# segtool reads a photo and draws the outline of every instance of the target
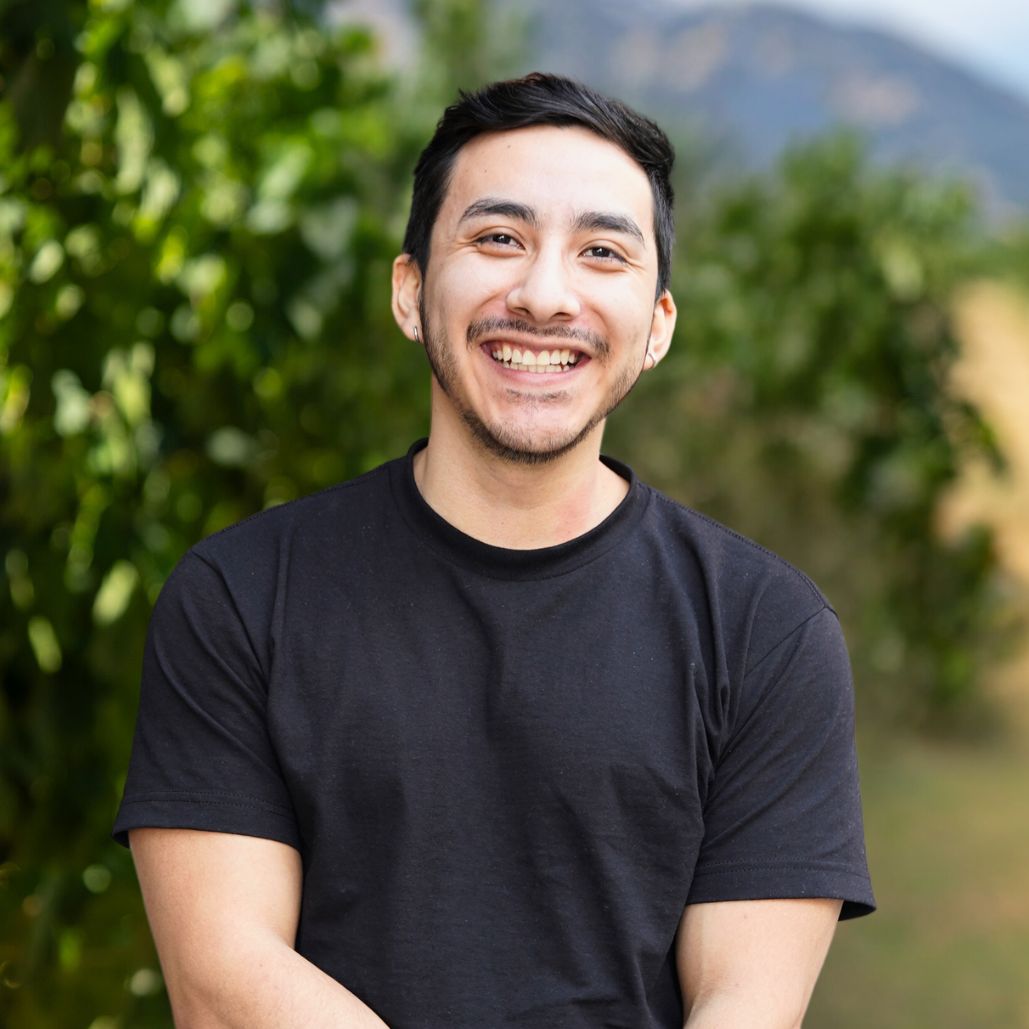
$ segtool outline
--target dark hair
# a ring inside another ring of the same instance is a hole
[[[411,209],[404,239],[404,249],[424,272],[428,264],[430,235],[446,194],[454,161],[461,147],[480,134],[540,125],[581,126],[620,147],[641,166],[650,181],[654,210],[654,231],[658,254],[657,296],[668,287],[674,230],[672,210],[674,196],[669,176],[674,160],[674,150],[665,134],[654,122],[620,102],[565,77],[536,72],[519,79],[495,82],[474,93],[459,92],[459,101],[446,109],[415,167]]]

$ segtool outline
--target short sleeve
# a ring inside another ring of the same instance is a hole
[[[768,652],[754,657],[744,676],[731,732],[720,752],[706,804],[704,837],[688,902],[744,899],[822,897],[843,899],[842,919],[874,911],[875,903],[867,870],[854,738],[853,686],[848,656],[838,621],[831,609],[826,606],[798,626]]]
[[[290,800],[271,741],[267,723],[267,680],[255,631],[247,626],[221,573],[204,559],[192,552],[185,557],[164,586],[152,616],[145,651],[138,718],[125,790],[114,828],[115,839],[126,845],[128,830],[141,827],[188,828],[266,837],[299,847],[299,836]]]

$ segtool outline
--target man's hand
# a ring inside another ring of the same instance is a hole
[[[130,842],[149,920],[165,976],[176,1025],[182,1029],[320,1029],[386,1029],[384,1022],[349,991],[293,950],[299,913],[302,871],[299,854],[289,846],[269,840],[238,835],[177,829],[136,829],[130,833]]]
[[[786,899],[705,903],[688,906],[681,921],[677,941],[677,963],[688,1029],[796,1029],[800,1026],[837,923],[842,902],[828,899]]]

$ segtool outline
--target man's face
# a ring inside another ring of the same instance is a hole
[[[583,128],[541,126],[479,136],[457,154],[450,184],[432,232],[428,266],[423,281],[412,262],[399,261],[395,281],[397,318],[408,333],[417,322],[433,371],[433,429],[444,420],[496,454],[516,461],[539,462],[555,458],[602,431],[603,420],[630,390],[644,366],[649,345],[655,362],[665,353],[674,325],[675,307],[668,293],[654,303],[657,267],[651,187],[643,170],[621,149]]]

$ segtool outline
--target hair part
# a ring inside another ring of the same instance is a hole
[[[573,80],[557,75],[536,72],[519,79],[495,82],[473,93],[459,92],[459,101],[446,109],[415,167],[411,209],[402,246],[424,274],[428,266],[431,234],[448,189],[455,158],[463,146],[479,135],[541,125],[584,127],[622,149],[643,169],[650,183],[654,210],[653,226],[658,258],[657,297],[668,288],[674,235],[673,209],[674,197],[670,176],[675,152],[665,133],[652,121],[626,105]]]

